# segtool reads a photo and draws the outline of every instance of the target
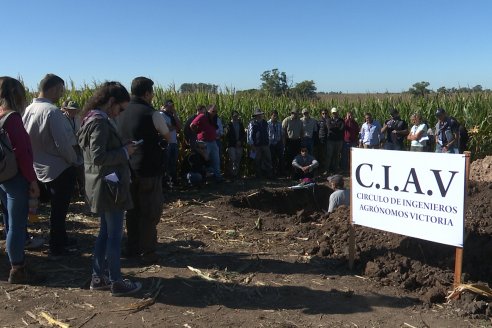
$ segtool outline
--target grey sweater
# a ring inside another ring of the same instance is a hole
[[[42,182],[49,182],[55,179],[65,170],[71,166],[82,165],[82,156],[78,156],[74,147],[78,145],[72,128],[61,110],[54,105],[47,99],[39,98],[35,98],[32,103],[26,109],[23,116],[23,120],[24,126],[30,137],[33,151],[34,167],[38,179]]]

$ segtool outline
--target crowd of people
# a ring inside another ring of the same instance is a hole
[[[136,258],[145,264],[157,262],[157,227],[162,211],[163,189],[181,183],[199,187],[208,181],[223,182],[225,178],[234,179],[241,177],[245,160],[253,161],[256,178],[290,177],[297,180],[312,179],[317,175],[332,176],[329,181],[334,191],[332,204],[346,204],[349,198],[340,174],[348,172],[350,148],[355,147],[404,150],[407,139],[410,151],[462,152],[467,142],[461,126],[441,108],[436,111],[437,125],[432,129],[419,113],[411,115],[411,128],[395,109],[390,109],[388,119],[381,124],[367,112],[361,126],[349,111],[343,117],[337,108],[320,110],[319,118],[310,117],[310,109],[293,109],[283,121],[275,109],[267,116],[260,108],[255,109],[250,120],[244,125],[239,111],[233,109],[227,122],[215,104],[197,106],[196,113],[183,122],[171,98],[158,110],[153,107],[153,81],[145,77],[137,77],[132,81],[130,93],[119,82],[104,82],[81,109],[75,101],[65,100],[60,108],[56,105],[65,93],[65,81],[56,75],[48,74],[39,82],[39,95],[27,106],[24,86],[12,77],[0,77],[0,121],[11,142],[19,170],[14,177],[0,182],[0,197],[3,205],[6,248],[11,267],[8,282],[13,283],[34,283],[44,278],[26,265],[24,249],[28,239],[27,222],[30,200],[45,196],[50,202],[49,256],[54,259],[70,254],[68,248],[78,242],[68,236],[65,221],[71,199],[75,193],[85,198],[92,212],[100,216],[100,229],[95,243],[90,288],[94,290],[111,290],[112,296],[124,295],[138,291],[142,285],[138,282],[123,279],[121,272],[122,236],[126,222],[126,245],[123,255]],[[184,156],[179,160],[180,148],[185,148]]]

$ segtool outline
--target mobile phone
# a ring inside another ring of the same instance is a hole
[[[135,145],[139,145],[142,144],[144,140],[143,139],[139,139],[141,140],[131,142]]]

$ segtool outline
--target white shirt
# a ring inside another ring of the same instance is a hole
[[[412,140],[411,142],[411,146],[418,147],[422,147],[426,145],[427,141],[428,140],[429,140],[427,133],[426,125],[425,123],[421,123],[421,124],[417,126],[417,125],[412,126],[411,130],[410,131],[410,135],[417,135],[420,131],[424,131],[423,132],[420,139],[418,140]]]
[[[177,142],[177,134],[176,129],[170,129],[168,128],[172,126],[172,122],[170,117],[163,112],[159,111],[159,112],[163,118],[164,117],[165,120],[167,124],[168,129],[170,134],[170,138],[168,141],[168,143],[172,143],[176,144]]]

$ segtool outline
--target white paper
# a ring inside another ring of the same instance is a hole
[[[105,180],[112,182],[116,182],[115,183],[119,182],[118,176],[117,176],[115,172],[114,172],[112,173],[111,173],[105,176]]]

